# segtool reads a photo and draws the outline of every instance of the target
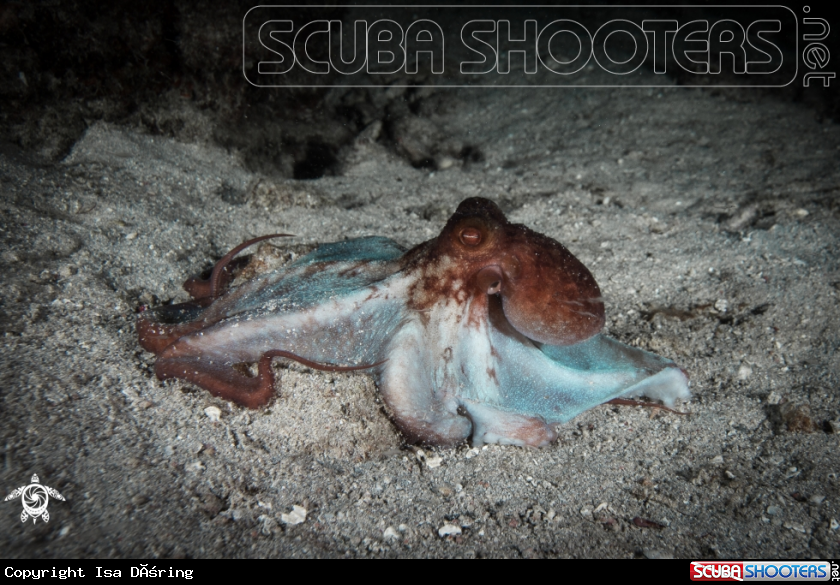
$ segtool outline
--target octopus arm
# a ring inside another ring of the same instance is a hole
[[[569,346],[541,345],[495,330],[492,342],[498,356],[496,369],[500,387],[500,407],[513,412],[540,417],[549,424],[564,423],[586,410],[615,398],[645,396],[662,401],[671,407],[675,400],[689,398],[688,380],[684,372],[671,361],[637,348],[628,346],[601,334]]]
[[[289,266],[266,274],[230,291],[196,317],[190,310],[183,314],[196,320],[176,326],[200,325],[165,347],[158,355],[155,371],[160,379],[175,377],[193,382],[220,396],[251,407],[266,403],[273,392],[273,377],[269,361],[274,357],[289,357],[334,370],[367,368],[384,359],[383,349],[401,323],[405,280],[392,260],[402,254],[397,245],[385,238],[367,238],[324,246]],[[251,379],[233,366],[242,362],[258,362],[260,374]]]
[[[204,315],[205,322],[242,313],[260,313],[298,309],[314,306],[334,298],[346,297],[386,279],[400,270],[397,260],[403,255],[403,249],[392,240],[382,237],[368,237],[322,245],[287,266],[261,275],[230,291],[211,306]]]

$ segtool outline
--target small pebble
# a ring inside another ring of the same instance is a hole
[[[444,524],[438,531],[439,537],[444,538],[450,536],[456,536],[461,535],[462,531],[460,526],[455,525],[451,524]]]
[[[284,524],[291,525],[295,525],[303,523],[305,521],[307,514],[307,509],[301,506],[293,505],[291,513],[285,514],[281,514],[281,520]]]
[[[200,473],[204,471],[205,467],[202,462],[197,460],[197,461],[192,462],[185,466],[187,470],[196,473]]]
[[[221,411],[218,407],[214,406],[210,406],[206,408],[205,407],[204,411],[206,415],[210,420],[212,422],[219,422],[221,415]]]
[[[780,515],[782,512],[782,508],[778,506],[769,506],[766,511],[768,515],[774,516],[776,515]]]
[[[836,519],[832,518],[830,521],[830,529],[834,531],[838,530],[839,527],[840,529],[840,524]]]
[[[472,448],[466,453],[465,457],[466,459],[470,459],[476,456],[480,453],[479,449],[475,448]]]
[[[815,426],[811,416],[810,406],[806,404],[799,404],[791,401],[784,404],[780,407],[780,412],[782,419],[785,423],[788,431],[795,432],[812,432]]]
[[[820,505],[825,499],[826,496],[822,495],[815,494],[810,498],[810,502],[816,505]]]
[[[399,539],[400,537],[398,533],[392,525],[386,528],[382,536],[386,539]]]
[[[449,168],[453,166],[456,162],[451,157],[445,156],[440,159],[437,164],[439,169],[444,170]]]
[[[59,270],[59,276],[62,278],[67,278],[77,273],[77,268],[72,265],[63,265]]]
[[[747,380],[752,374],[752,368],[748,364],[744,363],[745,364],[741,364],[737,373],[737,379],[742,380]]]
[[[433,469],[441,466],[443,459],[439,456],[433,456],[426,459],[426,465],[431,469]]]
[[[674,558],[673,554],[663,551],[659,549],[649,548],[644,548],[643,551],[643,555],[648,559],[672,559]]]

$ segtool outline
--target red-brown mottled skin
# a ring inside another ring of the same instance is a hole
[[[462,202],[439,236],[409,251],[404,258],[406,269],[419,267],[425,276],[411,292],[410,306],[419,312],[437,303],[443,296],[461,301],[479,292],[501,295],[506,317],[516,329],[534,340],[555,345],[569,345],[587,339],[600,331],[605,323],[604,307],[599,288],[589,270],[560,243],[523,225],[510,223],[494,202],[479,198],[471,198]]]

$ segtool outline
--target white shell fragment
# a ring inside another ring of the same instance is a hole
[[[307,509],[301,506],[293,505],[291,513],[285,514],[281,514],[281,520],[284,524],[291,525],[295,525],[303,523],[305,521],[307,514]]]
[[[752,374],[752,369],[747,363],[741,364],[737,373],[737,378],[740,380],[747,380]]]
[[[431,469],[435,468],[440,467],[443,461],[442,457],[438,456],[434,456],[430,457],[427,457],[426,461],[426,465]]]
[[[461,527],[456,525],[450,524],[444,524],[438,531],[438,533],[441,538],[445,538],[449,536],[459,536],[462,532]]]
[[[400,539],[399,533],[395,530],[393,526],[390,526],[384,531],[383,536],[386,540],[393,539]]]

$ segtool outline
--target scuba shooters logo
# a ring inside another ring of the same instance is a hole
[[[34,525],[38,518],[42,518],[45,523],[49,521],[50,517],[47,507],[49,502],[50,497],[65,502],[65,498],[55,489],[41,484],[36,473],[31,478],[31,484],[17,488],[5,498],[5,501],[10,501],[20,497],[23,505],[23,510],[21,514],[21,522],[25,522],[31,517]]]
[[[770,562],[754,561],[693,561],[690,566],[690,580],[695,581],[807,581],[827,581],[832,580],[832,564],[827,561],[774,561]]]
[[[344,87],[437,85],[459,87],[527,86],[531,87],[606,86],[672,87],[673,83],[667,74],[681,74],[680,86],[705,86],[716,77],[715,85],[730,87],[783,87],[792,83],[798,75],[799,20],[796,13],[786,6],[716,6],[705,11],[699,6],[658,6],[654,14],[640,6],[611,7],[608,15],[598,6],[414,6],[331,6],[309,7],[290,5],[253,7],[243,16],[243,76],[256,87]],[[815,45],[807,55],[825,62],[829,54]],[[640,75],[643,66],[654,75]],[[610,75],[592,76],[593,70]]]

